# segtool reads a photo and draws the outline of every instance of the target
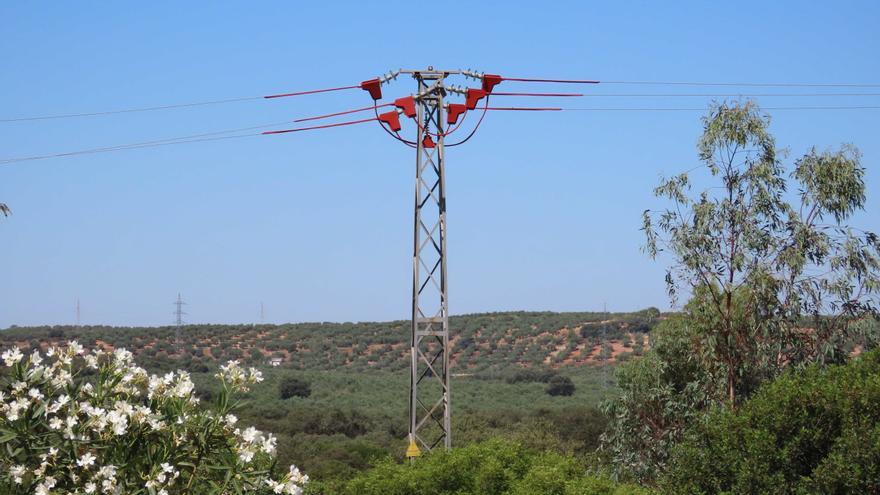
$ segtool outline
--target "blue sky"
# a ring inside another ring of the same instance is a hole
[[[877,2],[735,2],[632,3],[628,2],[447,2],[423,15],[413,2],[90,2],[62,3],[6,2],[0,8],[5,27],[0,42],[0,118],[168,104],[353,84],[399,67],[473,68],[509,76],[649,80],[774,82],[880,82]],[[190,322],[248,322],[258,320],[261,300],[269,322],[407,319],[409,311],[414,154],[370,124],[313,133],[191,144],[0,165],[0,200],[9,204],[15,215],[0,222],[0,326],[74,322],[74,299],[80,298],[83,324],[152,325],[170,323],[177,292],[185,297]],[[661,205],[650,194],[659,177],[696,166],[695,142],[700,132],[699,112],[584,112],[536,114],[490,113],[474,140],[447,152],[450,306],[453,313],[507,310],[622,310],[670,306],[663,285],[664,261],[652,262],[641,253],[640,212]],[[236,128],[361,106],[370,102],[360,90],[301,98],[89,118],[0,124],[0,158],[67,151]],[[854,220],[859,226],[879,231],[880,179],[877,110],[773,113],[772,130],[794,159],[813,145],[824,148],[851,141],[863,151],[868,183],[868,210]],[[572,106],[704,107],[708,98],[583,98]],[[718,92],[718,88],[611,86],[572,88],[503,84],[507,91],[581,89],[596,93]],[[762,105],[880,105],[880,97],[758,98]],[[387,94],[409,94],[413,82],[401,78]],[[504,103],[529,105],[537,102],[508,99]]]

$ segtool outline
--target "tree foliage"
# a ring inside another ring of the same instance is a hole
[[[570,396],[574,394],[575,390],[575,386],[570,377],[562,375],[556,375],[548,380],[546,390],[545,388],[546,393],[552,396]]]
[[[448,451],[437,451],[416,460],[413,465],[399,464],[389,460],[356,477],[345,486],[341,493],[363,495],[407,495],[415,493],[427,495],[478,495],[647,495],[650,491],[636,486],[616,483],[605,477],[591,474],[576,458],[551,452],[536,452],[513,442],[495,439]]]
[[[880,282],[880,247],[876,235],[850,227],[847,222],[865,203],[864,172],[857,149],[847,145],[832,153],[813,150],[794,162],[793,172],[787,175],[766,118],[752,102],[714,105],[703,121],[703,134],[698,143],[698,156],[709,177],[695,179],[693,171],[661,181],[654,194],[672,205],[663,211],[645,211],[646,252],[654,258],[663,251],[672,262],[665,279],[674,303],[681,294],[690,297],[681,314],[662,323],[652,335],[652,348],[645,356],[622,365],[617,372],[621,395],[603,406],[611,421],[603,439],[603,448],[610,456],[615,474],[650,483],[667,468],[669,453],[689,427],[715,406],[735,409],[762,385],[790,368],[844,361],[855,344],[871,347],[876,336],[874,319]]]
[[[663,250],[674,260],[666,275],[668,290],[674,301],[682,290],[698,300],[689,313],[700,343],[694,348],[708,373],[725,381],[726,400],[735,405],[766,377],[777,375],[785,366],[817,362],[837,362],[844,356],[843,346],[858,320],[876,312],[877,294],[880,289],[880,242],[875,234],[850,227],[846,222],[865,205],[864,171],[857,148],[846,144],[836,151],[818,152],[814,149],[795,161],[794,171],[787,177],[773,136],[769,132],[769,120],[754,103],[715,104],[703,121],[704,132],[697,145],[701,168],[709,171],[709,185],[693,195],[691,171],[662,181],[654,193],[673,205],[659,212],[646,211],[643,219],[647,253],[654,257]],[[791,181],[798,191],[796,202],[789,202]]]
[[[814,365],[803,371],[788,373],[761,389],[738,410],[727,408],[716,410],[704,420],[696,423],[683,442],[673,450],[667,473],[660,482],[667,493],[757,493],[782,494],[875,493],[880,485],[880,351],[875,350],[846,365],[823,367]]]
[[[278,389],[280,398],[284,400],[293,397],[299,397],[303,398],[311,396],[311,389],[310,384],[306,381],[293,376],[284,376],[279,381]]]
[[[688,425],[712,403],[712,397],[717,395],[717,385],[707,379],[692,351],[694,332],[683,316],[674,316],[659,324],[653,337],[654,346],[644,357],[623,364],[615,371],[621,395],[604,403],[603,410],[610,419],[608,428],[602,437],[603,448],[610,457],[613,472],[618,476],[631,477],[643,482],[651,482],[665,467],[669,451],[681,437]]]

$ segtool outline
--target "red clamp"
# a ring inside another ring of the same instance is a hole
[[[402,127],[401,126],[398,114],[396,110],[388,112],[379,115],[379,121],[382,122],[387,123],[391,130],[395,132],[400,131]]]
[[[499,84],[503,81],[502,77],[498,75],[488,74],[484,74],[482,78],[482,89],[488,93],[491,93],[494,87]]]
[[[361,89],[365,90],[369,92],[371,97],[375,100],[379,100],[382,96],[381,89],[381,84],[378,78],[364,81],[360,84]]]
[[[394,101],[394,105],[402,110],[404,114],[408,117],[414,117],[416,114],[414,98],[412,96],[399,98]]]
[[[460,104],[453,104],[451,102],[448,106],[447,117],[447,124],[452,125],[456,123],[458,119],[467,109],[466,105]]]
[[[423,139],[422,144],[424,148],[428,148],[428,149],[436,147],[434,142],[429,135],[426,134]]]
[[[466,94],[466,106],[469,111],[475,109],[478,101],[483,98],[487,95],[486,91],[480,89],[468,88]]]

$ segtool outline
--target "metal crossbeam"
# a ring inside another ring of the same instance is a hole
[[[446,226],[444,133],[444,78],[448,73],[423,71],[412,73],[418,84],[418,94],[424,95],[416,101],[416,118],[420,124],[417,141],[414,216],[410,405],[409,442],[428,452],[442,443],[447,450],[452,446],[451,425],[449,355],[448,297],[446,255]]]

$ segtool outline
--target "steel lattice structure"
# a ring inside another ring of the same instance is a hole
[[[306,122],[373,110],[375,117],[342,122],[266,132],[261,134],[279,134],[352,125],[375,121],[392,137],[416,150],[416,161],[412,267],[413,273],[411,326],[408,457],[413,458],[442,444],[447,450],[452,446],[451,423],[450,348],[446,241],[447,237],[445,168],[445,147],[463,144],[474,134],[488,111],[560,111],[559,107],[490,107],[488,101],[495,87],[504,81],[558,83],[594,84],[599,81],[544,79],[510,78],[468,70],[439,70],[429,67],[425,70],[397,70],[355,85],[265,96],[265,98],[277,98],[360,88],[368,92],[373,101],[371,106],[298,119],[294,122]],[[382,103],[382,86],[393,81],[401,74],[411,75],[417,83],[417,93]],[[481,115],[468,135],[459,141],[447,144],[446,137],[458,130],[472,110]],[[401,137],[401,116],[414,120],[418,137],[413,142]],[[583,96],[578,93],[495,93],[500,96],[561,97]],[[476,80],[481,84],[479,88],[450,85],[445,81],[451,76]],[[453,95],[465,98],[461,103],[446,102],[447,97]],[[380,114],[378,108],[395,107]],[[483,99],[485,105],[477,107]]]
[[[427,71],[413,74],[418,84],[415,119],[419,122],[416,149],[416,164],[414,218],[410,403],[409,445],[431,450],[442,442],[446,448],[451,448],[451,394],[449,376],[449,326],[446,245],[445,159],[444,152],[444,73]]]

